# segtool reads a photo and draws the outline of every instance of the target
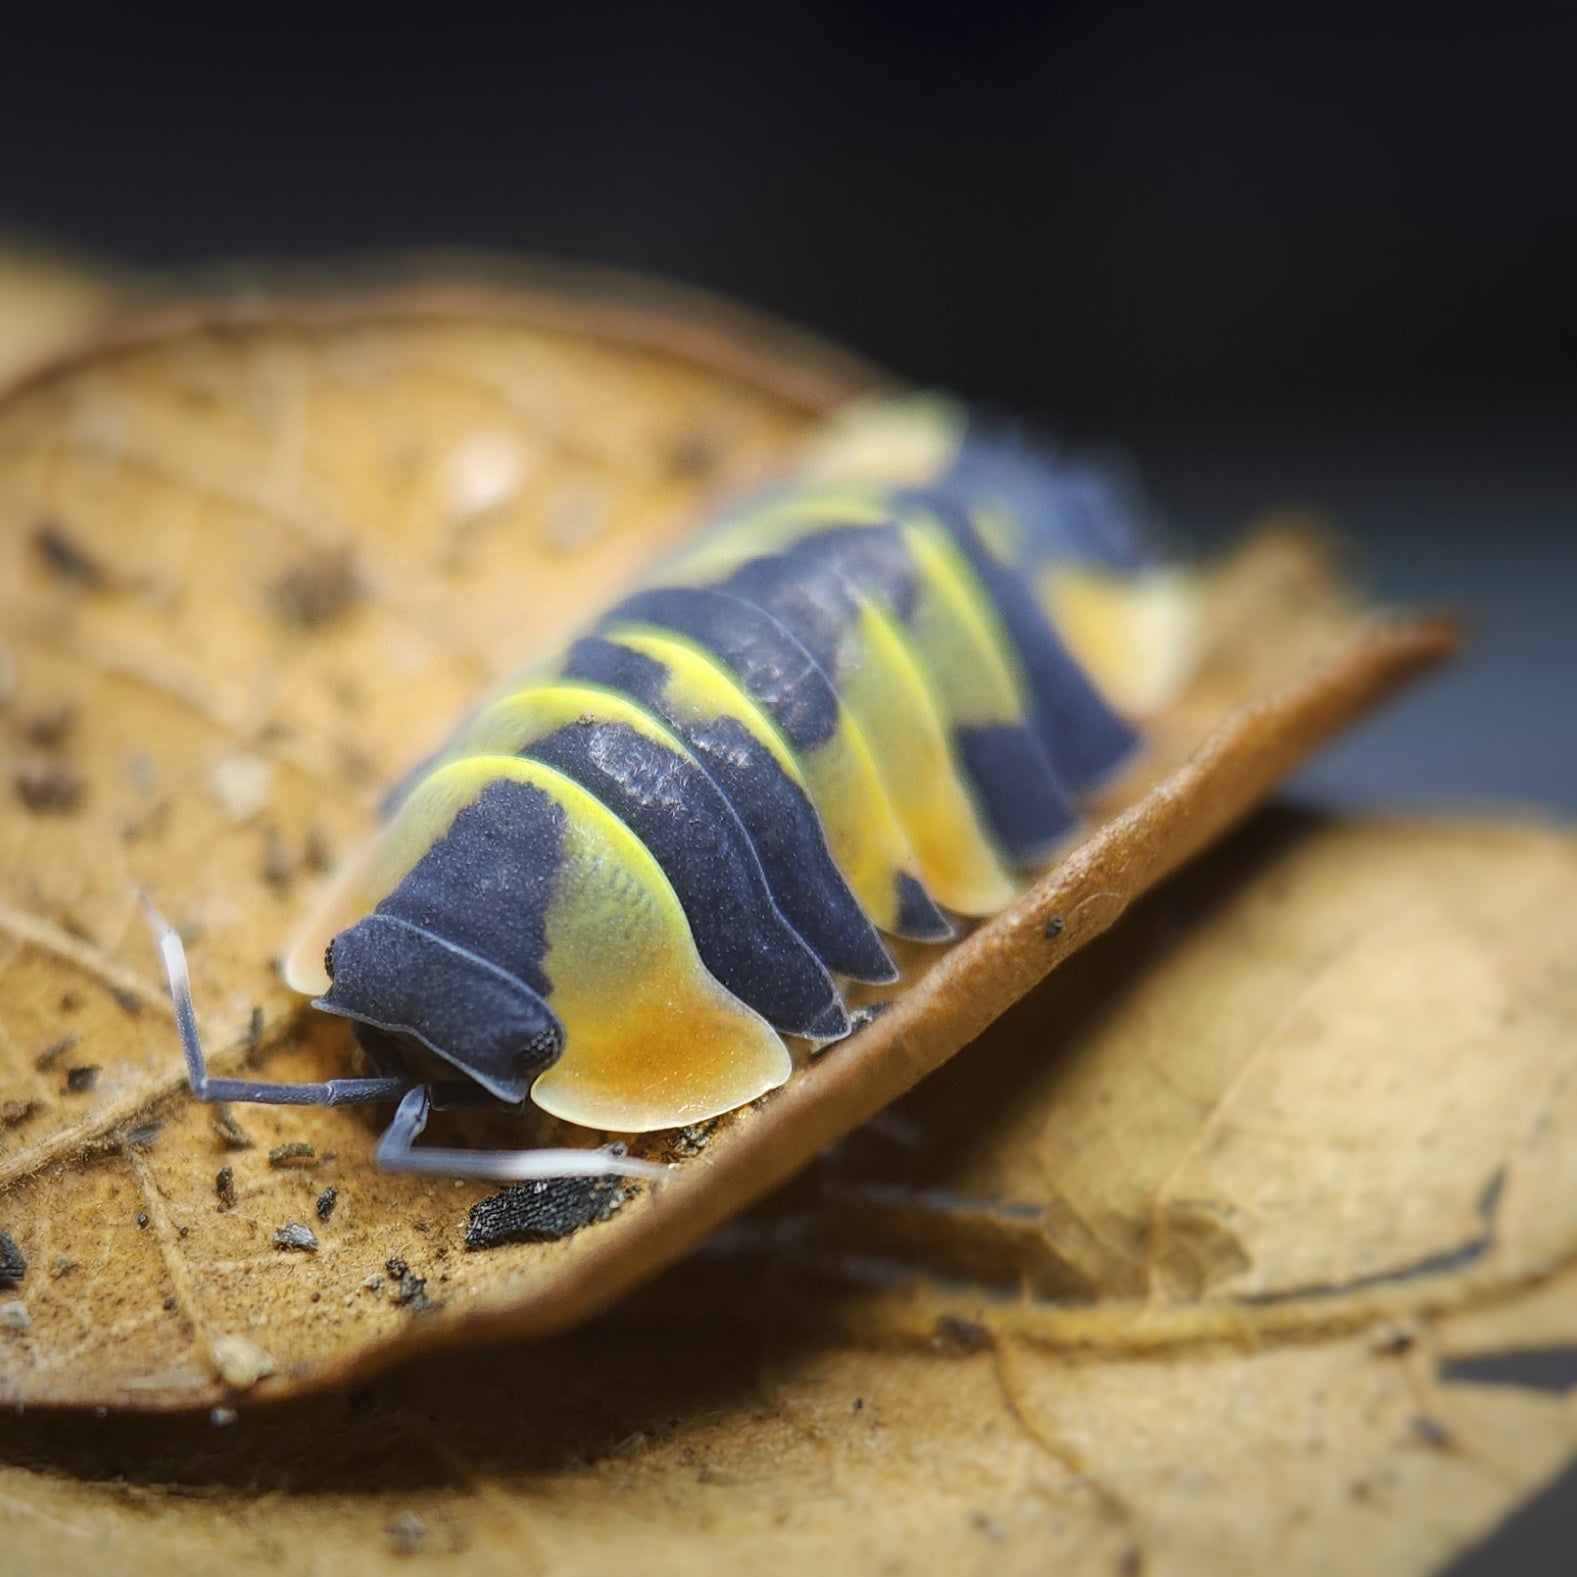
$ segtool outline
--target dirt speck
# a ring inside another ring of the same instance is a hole
[[[412,1271],[404,1258],[392,1258],[384,1264],[388,1279],[386,1284],[391,1301],[400,1306],[407,1307],[414,1313],[419,1314],[433,1311],[441,1307],[441,1303],[428,1297],[425,1292],[426,1280]]]
[[[266,1376],[276,1371],[276,1360],[262,1348],[243,1335],[225,1334],[214,1339],[210,1346],[209,1357],[221,1380],[233,1390],[248,1390]]]
[[[397,1556],[408,1557],[416,1554],[426,1546],[429,1540],[429,1531],[425,1523],[415,1512],[407,1510],[402,1512],[384,1527],[390,1551]]]
[[[69,1033],[52,1042],[38,1053],[34,1059],[34,1068],[41,1072],[46,1071],[51,1067],[63,1056],[74,1049],[79,1044],[80,1038],[76,1033]]]
[[[295,1251],[316,1252],[319,1246],[317,1238],[311,1229],[304,1224],[291,1222],[277,1229],[273,1235],[273,1243],[280,1251]]]
[[[47,571],[58,580],[82,590],[108,591],[116,588],[119,578],[104,565],[56,521],[46,520],[39,523],[33,534],[33,544]]]
[[[207,783],[209,794],[229,821],[237,826],[249,822],[266,808],[272,795],[274,776],[273,763],[260,756],[243,755],[223,758],[210,767]]]
[[[1449,1450],[1455,1442],[1450,1429],[1439,1419],[1429,1414],[1416,1414],[1409,1419],[1409,1427],[1415,1439],[1422,1444],[1438,1450]]]
[[[216,1103],[214,1110],[213,1129],[225,1150],[245,1150],[254,1147],[254,1139],[239,1125],[227,1103]]]
[[[24,1278],[27,1268],[27,1261],[18,1245],[8,1234],[0,1229],[0,1287],[9,1287],[17,1284]]]
[[[33,715],[25,724],[22,732],[32,744],[42,749],[55,749],[62,745],[74,730],[77,720],[77,709],[67,703]]]
[[[571,1235],[582,1228],[608,1219],[634,1191],[620,1179],[603,1177],[587,1178],[566,1177],[513,1184],[470,1207],[464,1239],[469,1249],[484,1249],[507,1243],[551,1241]]]
[[[83,776],[68,766],[58,763],[44,763],[24,766],[15,771],[13,782],[16,793],[28,810],[38,815],[67,815],[75,813],[81,806],[86,796],[87,782]]]
[[[933,1347],[939,1351],[957,1354],[979,1352],[992,1346],[990,1331],[979,1322],[958,1316],[944,1315],[937,1318],[932,1341]]]
[[[697,426],[682,430],[669,444],[664,457],[665,467],[669,475],[679,480],[703,481],[714,474],[722,463],[728,446],[726,437],[719,430]]]
[[[307,827],[302,854],[302,863],[311,873],[320,874],[331,868],[334,859],[332,845],[327,832],[320,824],[314,822]]]
[[[270,822],[263,830],[263,854],[260,869],[260,874],[265,883],[279,893],[288,892],[296,873],[296,862],[283,835],[278,827]]]
[[[315,553],[300,560],[274,582],[269,591],[271,606],[280,622],[291,628],[314,630],[330,624],[344,615],[365,595],[365,585],[353,555],[347,548]]]

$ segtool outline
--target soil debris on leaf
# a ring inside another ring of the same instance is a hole
[[[238,826],[253,821],[269,804],[273,796],[275,773],[274,764],[265,757],[253,755],[232,755],[215,762],[208,773],[207,785],[210,796],[230,822]]]
[[[55,750],[64,743],[75,728],[77,720],[77,709],[69,704],[62,704],[46,711],[40,712],[28,719],[23,728],[24,736],[33,744],[43,749]]]
[[[272,1237],[275,1247],[283,1251],[300,1251],[317,1252],[319,1245],[315,1233],[307,1225],[292,1222],[276,1229]]]
[[[443,1306],[426,1295],[426,1278],[417,1275],[403,1258],[391,1258],[385,1265],[390,1300],[397,1305],[409,1308],[412,1313],[426,1313],[438,1310]]]
[[[53,576],[80,589],[100,592],[116,589],[120,579],[101,564],[99,560],[59,523],[46,519],[35,528],[33,543],[44,565]]]
[[[248,1390],[277,1369],[277,1362],[270,1354],[250,1338],[235,1334],[222,1334],[214,1339],[210,1346],[210,1358],[219,1378],[228,1388],[238,1391]]]
[[[429,1531],[425,1523],[415,1512],[407,1510],[384,1526],[391,1552],[397,1556],[404,1557],[415,1555],[427,1546],[429,1539]]]
[[[222,1102],[213,1104],[212,1129],[226,1150],[246,1150],[254,1147],[255,1142],[237,1120],[229,1103]]]
[[[276,580],[269,591],[276,617],[287,626],[305,630],[317,630],[344,616],[364,594],[365,588],[352,549],[342,548],[314,554],[299,561]]]
[[[263,851],[259,872],[265,883],[282,894],[289,892],[296,873],[296,862],[284,837],[277,825],[270,823],[263,829]]]
[[[617,1178],[576,1178],[566,1177],[513,1184],[474,1204],[468,1212],[465,1235],[467,1249],[485,1249],[502,1244],[545,1242],[567,1237],[587,1226],[608,1220],[634,1190]]]
[[[38,1053],[33,1060],[34,1068],[40,1072],[48,1071],[62,1056],[74,1049],[80,1042],[80,1036],[75,1033],[69,1033],[56,1039]]]
[[[64,764],[51,762],[21,767],[15,771],[13,782],[16,794],[26,808],[37,815],[65,816],[74,814],[81,810],[87,793],[87,781],[81,773]]]
[[[0,1288],[11,1287],[21,1282],[27,1270],[27,1261],[22,1251],[15,1241],[4,1231],[0,1229]]]

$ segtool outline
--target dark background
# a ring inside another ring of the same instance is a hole
[[[522,7],[502,21],[394,8],[211,8],[175,23],[138,7],[8,6],[0,30],[0,222],[152,264],[444,243],[514,248],[649,270],[726,292],[851,344],[889,367],[1128,444],[1171,518],[1208,543],[1278,501],[1322,503],[1357,537],[1386,595],[1463,604],[1477,616],[1479,646],[1458,673],[1335,751],[1303,780],[1314,792],[1361,801],[1523,802],[1577,812],[1577,739],[1563,687],[1577,654],[1566,611],[1577,586],[1577,199],[1576,29],[1568,7],[1253,7],[804,4],[679,16],[672,8]]]
[[[1561,8],[1097,7],[807,3],[682,17],[671,8],[527,7],[492,23],[454,9],[208,8],[177,24],[132,6],[10,5],[0,21],[0,223],[150,264],[444,243],[519,249],[651,270],[733,295],[851,344],[889,367],[1128,444],[1172,520],[1207,543],[1280,501],[1322,503],[1355,534],[1379,588],[1397,599],[1456,602],[1474,613],[1480,639],[1458,671],[1332,751],[1300,781],[1303,792],[1363,803],[1518,803],[1577,812],[1571,609],[1577,589],[1576,30]],[[1528,1564],[1572,1519],[1515,1526],[1482,1569],[1545,1569]]]

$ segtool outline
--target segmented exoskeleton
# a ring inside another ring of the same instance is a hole
[[[399,1100],[377,1154],[385,1164],[503,1178],[651,1168],[606,1150],[485,1152],[412,1148],[433,1104],[535,1105],[583,1127],[625,1134],[678,1127],[734,1109],[785,1082],[794,1067],[784,1035],[835,1043],[852,1025],[840,980],[888,984],[899,976],[884,936],[936,944],[1009,903],[1077,826],[1081,800],[1136,747],[1133,719],[1176,682],[1178,609],[1128,496],[1109,476],[977,429],[956,405],[933,397],[850,413],[823,435],[796,476],[729,509],[691,546],[570,645],[497,693],[397,792],[386,828],[345,875],[287,962],[287,978],[326,1011],[351,1018],[377,1075],[304,1086],[209,1078],[197,1045],[178,941],[163,933],[194,1089],[208,1098],[278,1101]]]

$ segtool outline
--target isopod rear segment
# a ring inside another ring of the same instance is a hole
[[[375,1153],[381,1164],[495,1178],[653,1170],[614,1149],[495,1152],[418,1147],[430,1110],[453,1105],[534,1106],[581,1128],[614,1135],[668,1130],[745,1106],[788,1080],[795,1064],[784,1036],[826,1047],[851,1029],[841,981],[892,983],[899,973],[884,936],[933,945],[1010,903],[1078,826],[1080,800],[1136,748],[1136,723],[1112,702],[1147,659],[1112,661],[1110,632],[1064,641],[1048,611],[1080,572],[1099,573],[1117,626],[1130,629],[1122,586],[1141,588],[1154,569],[1117,490],[1023,446],[959,434],[951,406],[898,406],[853,420],[813,448],[806,473],[729,509],[688,549],[566,647],[476,711],[402,789],[376,840],[341,872],[286,960],[286,978],[324,1011],[352,1019],[374,1073],[299,1087],[211,1077],[202,1062],[178,937],[159,927],[194,1090],[203,1097],[297,1102],[396,1101],[398,1113]],[[886,422],[910,447],[866,440]]]

